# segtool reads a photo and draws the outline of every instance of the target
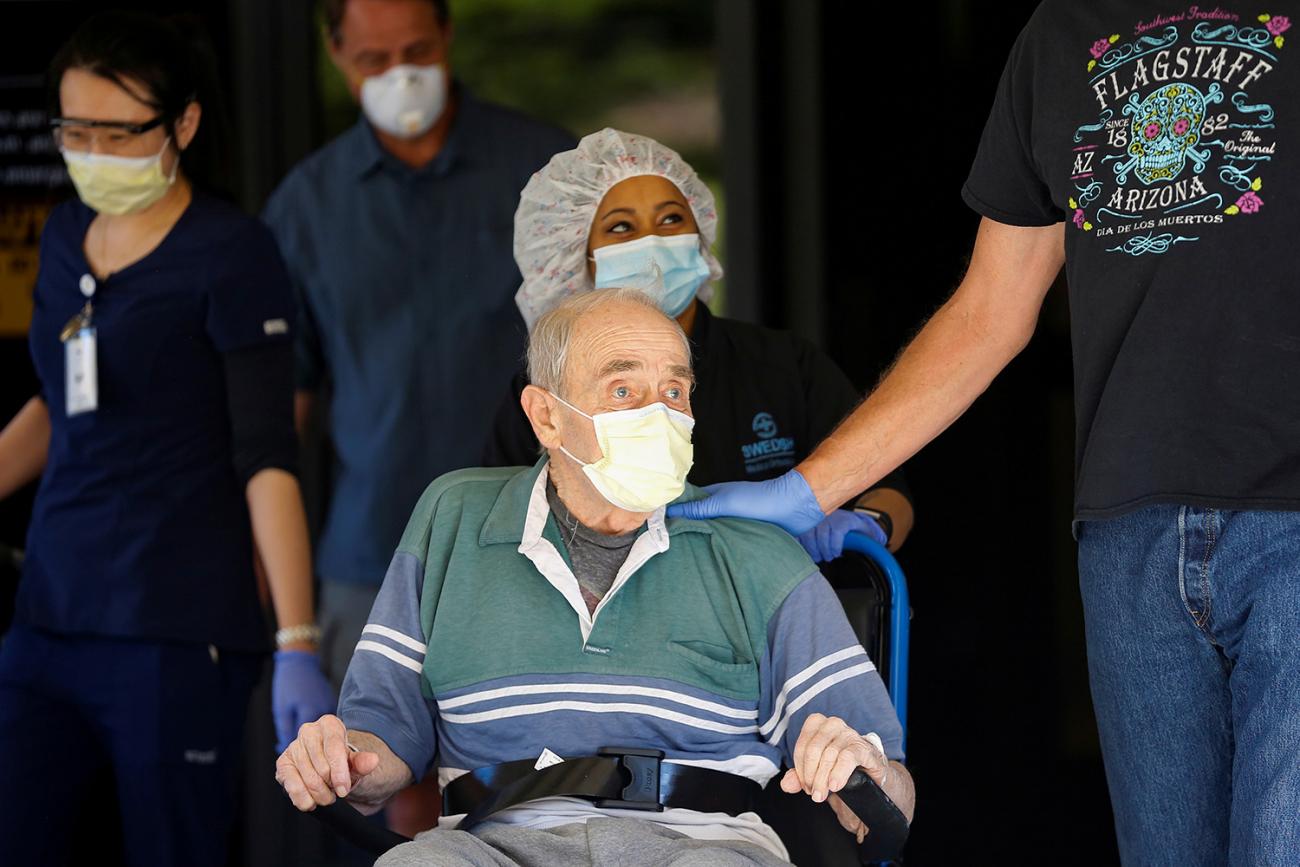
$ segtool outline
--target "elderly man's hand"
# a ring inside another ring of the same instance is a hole
[[[801,789],[819,803],[828,799],[841,825],[862,841],[869,830],[835,793],[842,789],[854,771],[859,767],[874,781],[883,788],[889,773],[888,761],[878,744],[879,738],[859,734],[841,719],[814,713],[807,718],[796,744],[794,752],[794,767],[787,771],[780,784],[783,791],[793,794]]]
[[[353,751],[347,743],[347,729],[337,716],[327,714],[315,722],[302,724],[298,736],[280,756],[276,764],[276,781],[281,784],[295,807],[304,812],[333,803],[338,797],[346,797],[358,781],[375,770],[380,760],[377,752]]]

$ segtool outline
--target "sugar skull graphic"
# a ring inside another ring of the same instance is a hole
[[[1208,149],[1195,147],[1199,141],[1207,105],[1222,101],[1222,91],[1216,82],[1204,96],[1195,86],[1184,83],[1163,85],[1143,99],[1134,92],[1122,112],[1130,118],[1128,158],[1115,166],[1117,181],[1124,185],[1131,170],[1144,184],[1174,180],[1181,173],[1187,159],[1192,159],[1195,172],[1202,171],[1211,155]]]

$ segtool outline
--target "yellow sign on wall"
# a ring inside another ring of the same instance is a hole
[[[32,301],[38,267],[40,233],[51,207],[48,202],[12,203],[0,204],[0,338],[20,338],[26,336],[32,316]]]

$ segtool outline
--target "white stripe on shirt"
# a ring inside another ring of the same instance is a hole
[[[365,625],[361,634],[370,633],[380,635],[419,653],[423,656],[426,652],[426,645],[389,627],[374,623]]]
[[[858,675],[868,673],[874,670],[874,664],[868,661],[831,674],[811,686],[789,705],[780,723],[768,738],[769,743],[776,744],[780,739],[788,726],[791,716],[819,694],[832,686]]]
[[[377,653],[417,673],[422,673],[422,665],[387,646],[374,641],[362,640],[356,646],[355,651],[369,651]]]
[[[489,690],[438,700],[439,709],[449,709],[509,696],[563,693],[629,695],[656,698],[738,719],[757,719],[758,711],[734,708],[674,691],[633,685],[574,683],[553,683],[520,685]]]
[[[820,671],[833,664],[860,655],[866,655],[866,651],[859,645],[852,645],[819,659],[788,679],[779,693],[773,706],[772,716],[760,727],[760,733],[766,735],[777,723],[780,718],[788,696],[791,691]]]
[[[660,718],[696,728],[727,734],[752,734],[758,731],[757,725],[739,726],[720,723],[668,710],[651,705],[631,703],[611,703],[568,701],[555,701],[542,703],[510,706],[475,713],[459,714],[440,713],[440,718],[449,723],[473,724],[506,718],[562,711],[577,711],[595,713],[629,713]]]

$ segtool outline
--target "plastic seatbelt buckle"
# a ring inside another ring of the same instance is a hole
[[[661,750],[611,747],[603,747],[597,750],[597,756],[618,759],[621,770],[626,772],[628,783],[622,788],[622,799],[596,799],[592,802],[598,807],[662,812],[664,807],[660,800],[660,766],[665,753]]]

